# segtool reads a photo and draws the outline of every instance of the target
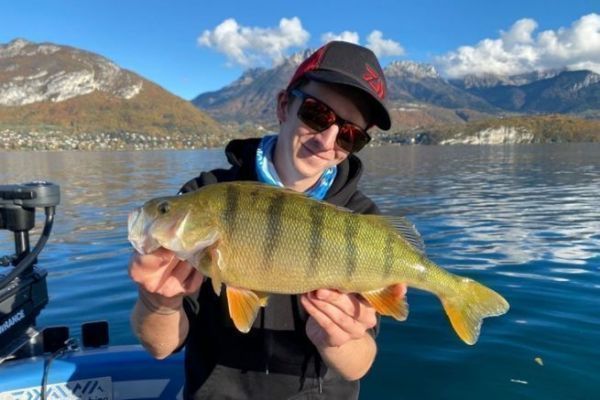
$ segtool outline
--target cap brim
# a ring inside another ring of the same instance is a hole
[[[330,70],[318,70],[305,73],[305,76],[310,79],[321,82],[328,83],[339,84],[353,87],[362,91],[368,95],[372,101],[374,114],[372,123],[383,130],[388,130],[391,126],[391,120],[388,109],[382,101],[365,87],[365,85],[353,78],[336,71]]]

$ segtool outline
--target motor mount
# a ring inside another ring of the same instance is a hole
[[[38,256],[48,240],[54,220],[55,208],[60,203],[60,187],[50,182],[42,181],[35,181],[24,184],[10,185],[0,185],[0,230],[13,231],[15,254],[0,257],[0,363],[7,358],[35,353],[35,349],[30,349],[27,345],[36,342],[31,339],[38,333],[35,329],[35,320],[48,301],[46,271],[36,266]],[[45,214],[44,228],[35,246],[31,250],[29,232],[34,228],[36,209],[43,209]]]

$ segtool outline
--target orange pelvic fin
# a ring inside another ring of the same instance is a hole
[[[232,287],[227,286],[226,290],[230,316],[238,330],[244,333],[248,332],[252,326],[255,319],[258,313],[259,308],[266,306],[268,299],[268,295],[263,293],[257,292],[250,290]]]

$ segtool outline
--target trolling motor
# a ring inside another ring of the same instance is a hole
[[[38,332],[34,329],[36,317],[48,302],[47,284],[46,280],[47,272],[36,267],[37,257],[47,242],[53,225],[55,210],[60,201],[60,189],[58,185],[44,181],[36,181],[19,185],[0,185],[0,230],[10,230],[14,233],[15,255],[0,257],[0,363],[5,359],[18,353],[35,353],[34,349],[28,349],[27,344],[36,342],[32,339]],[[42,233],[34,247],[30,248],[29,232],[35,225],[35,208],[43,208],[45,213],[45,221]]]

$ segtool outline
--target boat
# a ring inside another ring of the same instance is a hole
[[[184,379],[183,354],[179,353],[163,360],[155,360],[139,345],[110,345],[109,328],[107,321],[90,321],[82,324],[80,337],[72,336],[68,327],[57,325],[42,327],[36,325],[36,319],[48,303],[47,273],[36,261],[51,234],[56,208],[60,201],[60,186],[46,181],[34,181],[22,184],[0,185],[0,230],[8,230],[14,234],[15,255],[0,256],[0,400],[71,399],[98,400],[135,399],[182,399]],[[43,210],[45,217],[44,225],[35,246],[31,247],[29,233],[35,226],[36,210]]]

